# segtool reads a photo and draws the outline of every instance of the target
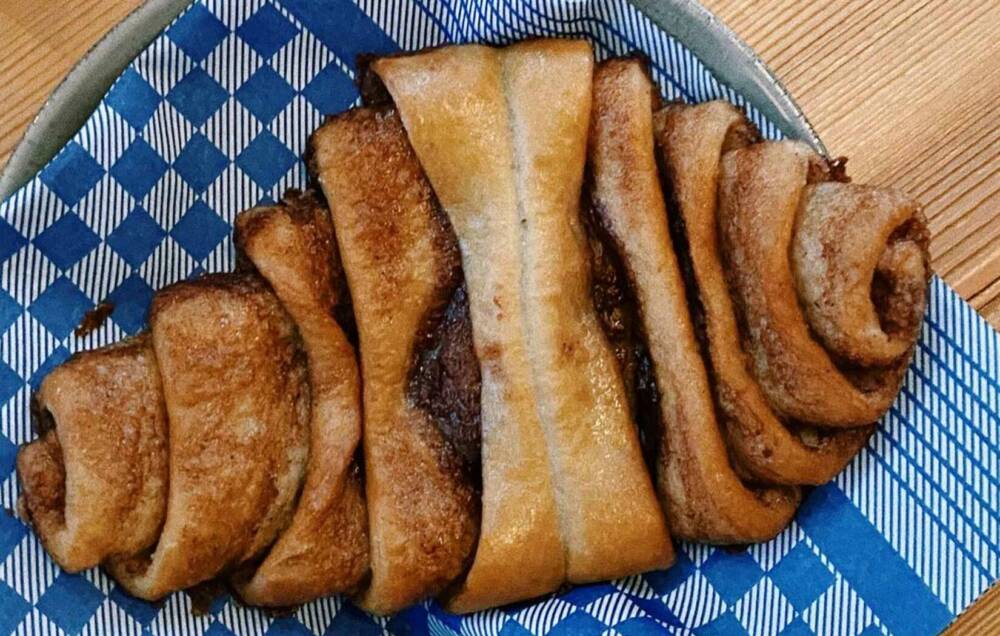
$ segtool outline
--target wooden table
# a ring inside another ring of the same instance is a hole
[[[993,0],[904,0],[817,2],[804,0],[705,0],[706,4],[756,49],[792,92],[832,153],[850,156],[849,173],[858,181],[896,185],[924,200],[933,233],[932,251],[935,269],[996,326],[1000,328],[1000,2]],[[140,2],[133,0],[3,0],[0,7],[0,164],[4,163],[31,119],[61,78],[98,38]],[[1000,588],[995,588],[951,627],[954,634],[1000,633]]]

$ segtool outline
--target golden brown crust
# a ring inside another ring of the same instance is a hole
[[[160,372],[169,421],[169,493],[165,522],[157,546],[146,554],[109,561],[109,570],[130,593],[150,600],[214,577],[226,569],[258,557],[290,521],[295,497],[302,482],[308,448],[309,394],[304,356],[300,352],[293,323],[267,287],[254,276],[221,274],[169,286],[155,295],[150,312],[153,347]]]
[[[423,112],[427,126],[408,130],[412,142],[424,151],[423,164],[461,244],[477,356],[482,380],[482,528],[472,568],[462,585],[448,601],[453,611],[466,611],[531,597],[553,590],[564,580],[564,558],[549,460],[531,388],[531,373],[523,327],[520,282],[519,238],[510,169],[496,169],[498,152],[509,153],[509,138],[497,135],[495,123],[506,115],[499,89],[501,71],[496,48],[478,46],[448,47],[413,56],[377,60],[375,68],[392,90],[398,104],[430,95],[420,89],[420,79],[436,82],[436,103],[464,104],[462,109],[431,109]],[[442,154],[432,159],[427,153],[434,151]],[[470,176],[486,174],[489,178],[477,179]]]
[[[719,248],[716,218],[719,166],[723,152],[746,146],[756,141],[751,125],[737,108],[725,102],[717,101],[695,106],[672,104],[659,111],[654,118],[655,133],[672,201],[674,218],[679,222],[678,237],[686,247],[689,267],[689,302],[700,319],[701,333],[708,355],[710,375],[729,446],[738,468],[757,481],[784,484],[821,484],[829,481],[866,442],[874,427],[826,432],[814,430],[806,433],[806,439],[776,418],[760,388],[751,375],[741,343],[735,308],[728,289]]]
[[[152,545],[158,536],[166,508],[167,486],[167,426],[159,375],[147,333],[107,347],[77,354],[48,374],[35,397],[38,408],[55,426],[21,448],[16,463],[21,484],[21,505],[50,555],[65,569],[73,572],[97,565],[110,556],[134,554]]]
[[[331,314],[350,301],[328,211],[316,192],[290,189],[278,205],[252,208],[239,214],[234,224],[233,242],[237,250],[237,260],[255,270],[259,270],[247,253],[249,243],[264,244],[268,239],[280,241],[290,249],[297,250],[296,264],[288,267],[301,274],[295,285],[295,296],[305,299]]]
[[[367,515],[353,458],[361,434],[360,381],[354,351],[332,314],[337,301],[337,257],[330,215],[313,194],[294,195],[281,205],[251,209],[236,217],[234,242],[269,284],[298,327],[308,357],[311,404],[309,457],[305,481],[292,521],[251,576],[235,581],[242,600],[253,605],[292,606],[329,594],[353,590],[368,570]]]
[[[896,228],[907,222],[918,235],[926,235],[916,205],[898,193],[845,183],[809,183],[828,180],[823,161],[801,142],[761,143],[726,153],[722,159],[718,218],[727,273],[744,330],[743,337],[753,373],[773,410],[780,416],[818,426],[847,427],[869,424],[880,418],[895,397],[907,365],[926,298],[927,265],[926,242],[911,238],[889,241]],[[898,337],[875,344],[869,336],[862,344],[873,346],[874,357],[852,348],[859,344],[856,331],[862,327],[871,331],[877,309],[864,296],[885,253],[882,270],[900,275],[900,294],[889,293],[884,296],[891,313],[902,322]],[[846,305],[852,312],[869,309],[860,326],[844,323],[845,317],[837,313]],[[831,345],[835,359],[814,336],[808,316],[815,320],[821,337]],[[862,367],[859,363],[889,361],[885,367]],[[900,298],[908,305],[908,317],[899,311]],[[810,305],[803,314],[802,303]]]
[[[535,40],[503,49],[480,46],[446,47],[417,55],[378,60],[374,66],[400,110],[410,138],[458,235],[469,289],[471,313],[483,378],[484,526],[472,572],[448,606],[461,612],[551,591],[563,576],[562,564],[551,558],[553,549],[565,544],[565,572],[570,581],[595,580],[664,565],[672,558],[669,541],[629,420],[620,378],[589,301],[585,246],[577,209],[583,165],[592,56],[588,45],[578,41]],[[543,438],[549,455],[527,456],[525,449],[540,449]],[[541,488],[551,479],[556,497]],[[512,494],[532,491],[533,500]]]
[[[777,534],[789,521],[799,500],[795,489],[751,490],[742,483],[732,468],[716,415],[710,385],[686,303],[684,284],[669,234],[666,209],[660,189],[653,145],[652,85],[636,60],[614,60],[601,64],[595,73],[594,108],[589,151],[592,177],[592,197],[596,215],[615,244],[620,257],[629,272],[654,369],[660,399],[662,438],[655,465],[657,485],[673,533],[683,538],[721,543],[739,543],[765,540]]]
[[[476,494],[462,471],[459,459],[428,414],[412,404],[406,391],[418,332],[427,314],[450,299],[454,265],[442,246],[449,240],[435,216],[433,196],[396,114],[390,110],[355,109],[330,120],[312,136],[313,167],[329,202],[358,322],[364,393],[364,445],[371,548],[371,583],[359,599],[364,608],[388,614],[441,590],[461,573],[476,540],[478,522]]]
[[[540,40],[508,47],[504,59],[504,80],[514,142],[518,194],[522,223],[523,300],[525,304],[537,402],[549,437],[559,505],[567,548],[567,579],[573,583],[602,580],[669,566],[675,555],[651,479],[645,469],[637,433],[630,418],[623,379],[591,302],[589,256],[579,208],[591,107],[593,64],[592,50],[586,42]]]

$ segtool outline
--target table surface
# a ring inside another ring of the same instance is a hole
[[[933,237],[931,249],[935,270],[995,326],[1000,328],[1000,37],[1000,2],[985,0],[954,2],[907,0],[812,2],[805,0],[705,0],[705,4],[746,40],[778,75],[806,113],[831,153],[850,157],[849,172],[856,181],[899,186],[924,202]],[[0,163],[4,164],[30,121],[59,81],[100,36],[140,3],[136,0],[3,0],[0,13]],[[1000,633],[1000,585],[973,606],[949,630],[955,634]]]

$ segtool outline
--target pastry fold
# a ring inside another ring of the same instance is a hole
[[[367,518],[359,472],[353,459],[361,434],[361,386],[354,350],[335,318],[335,308],[346,300],[338,296],[339,259],[329,213],[313,194],[290,192],[280,205],[255,208],[239,214],[235,223],[234,241],[242,256],[267,280],[298,328],[307,355],[311,405],[308,462],[305,481],[292,521],[256,568],[234,582],[241,597],[246,603],[269,606],[293,606],[323,596],[355,589],[368,568]]]
[[[690,302],[698,315],[697,325],[706,351],[706,359],[728,445],[737,467],[750,478],[766,483],[819,485],[831,480],[865,443],[875,426],[829,431],[785,422],[771,410],[768,400],[753,376],[742,345],[736,308],[727,284],[716,217],[722,154],[758,142],[756,131],[739,110],[727,102],[717,101],[694,106],[673,103],[658,111],[654,118],[655,134],[678,236],[687,254]]]
[[[470,311],[483,384],[483,527],[472,571],[448,607],[465,612],[553,590],[563,578],[573,582],[600,580],[669,565],[673,555],[665,523],[641,455],[637,434],[630,420],[624,383],[590,300],[587,243],[579,221],[579,198],[584,166],[593,59],[589,45],[582,41],[536,40],[500,49],[477,45],[444,47],[420,54],[377,59],[372,65],[398,108],[415,151],[457,235],[469,293]]]
[[[670,236],[667,211],[660,184],[653,143],[653,109],[658,99],[643,66],[638,60],[621,59],[604,62],[596,69],[589,151],[590,205],[594,224],[621,265],[640,324],[640,332],[650,362],[658,412],[645,436],[653,464],[657,487],[673,533],[680,538],[725,543],[744,543],[769,539],[783,529],[793,515],[800,497],[796,488],[752,488],[742,482],[732,467],[715,409],[712,388],[689,311],[684,282]]]
[[[19,507],[57,563],[67,571],[74,572],[97,565],[109,557],[134,554],[155,543],[165,514],[167,495],[167,426],[160,379],[148,332],[106,347],[76,354],[45,377],[35,397],[33,406],[41,432],[40,438],[23,446],[17,454],[17,469],[21,484]]]
[[[895,399],[910,359],[924,309],[930,273],[926,224],[917,203],[895,190],[835,181],[828,163],[798,141],[757,144],[725,153],[721,162],[718,219],[728,278],[743,329],[743,341],[754,376],[774,413],[792,421],[825,427],[850,427],[868,424],[880,418]]]
[[[465,612],[533,597],[554,590],[565,578],[565,564],[551,468],[531,385],[531,369],[523,323],[523,308],[520,294],[521,262],[517,257],[519,242],[511,173],[498,168],[492,153],[503,149],[507,141],[496,136],[495,124],[506,116],[498,86],[500,70],[494,49],[476,46],[471,48],[443,49],[442,68],[462,76],[440,96],[447,101],[466,86],[477,110],[462,114],[462,121],[433,121],[427,131],[410,131],[411,139],[426,151],[431,144],[439,151],[438,160],[424,156],[423,163],[431,178],[451,185],[438,188],[437,195],[448,214],[464,252],[476,251],[475,260],[463,259],[476,352],[482,381],[481,402],[482,436],[482,520],[479,539],[471,569],[446,604],[452,611]],[[418,58],[398,58],[376,62],[378,72],[386,72],[389,64],[412,64]]]
[[[461,271],[453,235],[440,211],[394,110],[361,108],[331,118],[311,139],[311,167],[329,201],[338,244],[353,302],[358,326],[363,390],[365,476],[370,538],[371,581],[358,600],[363,607],[377,613],[390,613],[439,592],[461,574],[475,545],[479,523],[478,498],[464,460],[452,439],[468,438],[468,427],[474,427],[473,445],[478,446],[478,418],[447,429],[441,426],[426,403],[420,404],[421,351],[429,346],[441,346],[437,332],[443,317],[461,313],[461,306],[448,310],[461,284]],[[472,382],[450,387],[456,392],[479,390],[478,377]],[[450,440],[444,430],[461,433]],[[429,392],[441,396],[440,387]]]
[[[256,276],[221,274],[170,285],[155,296],[150,309],[152,344],[161,378],[169,425],[169,491],[165,518],[157,544],[141,554],[108,560],[109,570],[130,594],[151,600],[214,577],[262,554],[291,520],[295,498],[302,481],[308,449],[309,397],[305,358],[300,350],[294,324],[275,297]]]

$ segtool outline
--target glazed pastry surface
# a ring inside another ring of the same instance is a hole
[[[303,603],[317,597],[353,590],[368,570],[367,515],[358,471],[353,460],[361,435],[361,386],[354,350],[334,316],[338,292],[339,263],[330,215],[313,194],[292,194],[280,205],[250,209],[236,217],[234,241],[258,273],[266,279],[295,323],[307,354],[311,404],[308,463],[305,482],[291,522],[249,578],[236,580],[236,587],[242,599],[250,604],[285,607]]]
[[[39,423],[47,427],[38,439],[20,448],[16,462],[21,485],[19,506],[40,537],[46,549],[64,569],[74,572],[98,565],[110,556],[135,554],[155,543],[165,514],[167,497],[167,425],[160,378],[148,332],[100,349],[79,353],[52,371],[42,383],[34,399]]]
[[[235,274],[217,274],[165,287],[154,298],[150,311],[152,343],[161,377],[169,425],[169,493],[165,520],[156,546],[144,554],[109,561],[110,573],[133,595],[152,600],[209,579],[262,554],[291,519],[296,496],[302,483],[308,451],[309,390],[306,364],[293,323],[277,299],[257,277]]]
[[[370,543],[371,580],[358,599],[362,606],[378,613],[389,614],[440,591],[460,574],[475,544],[478,530],[478,496],[462,467],[462,460],[427,411],[416,406],[408,390],[411,371],[420,343],[420,334],[428,315],[446,306],[461,275],[451,236],[436,209],[433,195],[395,111],[360,108],[338,116],[319,129],[312,138],[313,168],[330,204],[336,236],[352,296],[359,335],[364,417],[363,432]]]

